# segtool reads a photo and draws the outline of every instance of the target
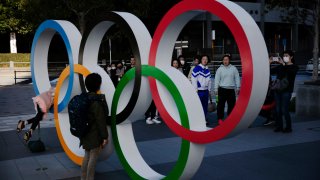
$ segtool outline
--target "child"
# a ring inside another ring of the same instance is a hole
[[[85,85],[88,91],[88,96],[89,100],[94,100],[90,104],[88,108],[88,115],[89,129],[86,135],[80,138],[80,143],[85,151],[85,155],[82,163],[81,172],[81,179],[94,179],[95,168],[100,152],[103,147],[107,145],[108,141],[107,120],[108,114],[108,110],[106,101],[104,95],[102,96],[98,94],[101,84],[102,80],[100,75],[96,73],[92,73],[87,76],[85,80]],[[103,99],[99,101],[93,99]]]
[[[46,117],[49,110],[52,106],[53,104],[54,92],[55,88],[50,88],[49,90],[44,92],[37,96],[32,98],[34,103],[35,109],[37,113],[34,117],[28,120],[22,121],[24,120],[19,120],[17,127],[17,131],[18,133],[22,131],[22,129],[24,129],[27,124],[32,124],[30,129],[24,134],[24,138],[25,142],[28,142],[32,136],[33,131],[34,131],[41,120]]]

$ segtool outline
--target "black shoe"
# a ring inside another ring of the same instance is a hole
[[[292,131],[292,129],[290,128],[285,128],[283,131],[283,133],[291,133]]]
[[[25,127],[25,122],[21,120],[19,120],[16,130],[18,133],[22,131],[22,129],[26,128]]]
[[[23,137],[25,142],[27,143],[30,139],[32,137],[32,133],[29,129],[29,131],[25,132],[24,137]]]
[[[279,132],[283,131],[283,129],[279,127],[278,126],[275,130],[274,128],[274,132]]]

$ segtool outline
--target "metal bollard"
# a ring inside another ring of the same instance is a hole
[[[16,84],[16,78],[17,80],[16,74],[16,70],[14,70],[14,76],[15,86]]]

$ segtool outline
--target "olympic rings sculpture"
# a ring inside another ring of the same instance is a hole
[[[56,32],[62,37],[68,53],[69,65],[61,74],[57,82],[54,103],[54,114],[57,133],[61,144],[68,157],[77,164],[81,164],[84,153],[83,149],[78,147],[79,140],[70,134],[69,127],[68,114],[66,109],[69,101],[74,95],[79,94],[85,90],[83,78],[91,72],[99,73],[102,77],[101,93],[105,93],[112,121],[108,147],[101,153],[101,159],[106,159],[115,149],[121,162],[131,178],[144,179],[185,179],[190,178],[196,173],[203,159],[206,143],[210,143],[239,133],[248,127],[259,113],[267,92],[269,72],[268,57],[265,43],[260,31],[255,22],[247,12],[235,3],[224,0],[183,0],[170,9],[160,22],[152,38],[143,23],[134,15],[123,12],[111,12],[104,19],[100,19],[92,30],[86,32],[83,37],[71,22],[59,20],[48,20],[42,23],[37,30],[33,41],[31,55],[31,68],[34,89],[37,95],[46,90],[51,86],[49,81],[47,63],[49,46],[53,37]],[[234,109],[225,121],[215,128],[208,130],[205,125],[205,119],[199,98],[189,81],[179,72],[170,66],[171,57],[176,39],[185,25],[196,16],[204,12],[209,12],[217,16],[225,23],[232,33],[239,48],[242,65],[242,75],[241,90]],[[138,149],[134,139],[132,128],[132,122],[143,118],[144,113],[149,106],[153,98],[156,106],[164,121],[173,132],[182,138],[180,154],[175,166],[169,174],[165,176],[156,172],[145,162]],[[127,72],[115,89],[110,78],[104,70],[97,65],[99,47],[104,35],[115,24],[128,34],[130,42],[136,61],[136,67]]]

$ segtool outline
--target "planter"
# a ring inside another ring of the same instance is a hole
[[[320,119],[320,86],[318,85],[309,85],[303,84],[305,85],[298,85],[297,89],[296,98],[296,115],[298,116],[315,117],[319,117]]]

